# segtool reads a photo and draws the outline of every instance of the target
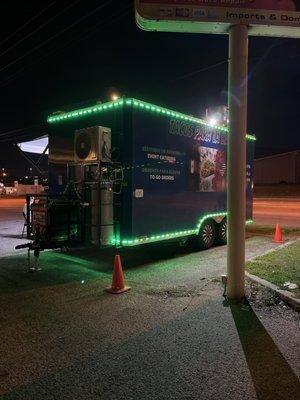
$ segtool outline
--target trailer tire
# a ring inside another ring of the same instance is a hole
[[[209,220],[204,221],[201,226],[196,240],[196,245],[198,249],[208,249],[214,245],[216,234],[215,224],[213,220],[207,219]]]
[[[223,220],[217,225],[216,234],[216,244],[220,245],[224,245],[227,244],[227,218],[223,218]]]

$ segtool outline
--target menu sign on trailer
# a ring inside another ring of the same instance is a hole
[[[144,30],[176,32],[206,33],[227,34],[230,26],[234,24],[245,24],[249,27],[248,34],[255,36],[277,36],[300,38],[300,0],[136,0],[136,19],[139,26]]]

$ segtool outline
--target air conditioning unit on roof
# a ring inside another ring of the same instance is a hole
[[[111,129],[106,127],[99,126],[90,127],[81,129],[75,131],[74,146],[74,161],[77,162],[91,163],[106,162],[111,162]]]

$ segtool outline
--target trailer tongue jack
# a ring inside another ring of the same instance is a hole
[[[17,245],[14,249],[22,249],[27,248],[27,262],[28,272],[34,272],[41,271],[40,264],[39,266],[39,261],[40,251],[44,249],[41,245],[40,240],[40,232],[39,227],[36,227],[35,235],[35,239],[33,242],[29,242],[21,245]],[[33,251],[34,257],[33,263],[31,263],[31,256],[30,252]]]
[[[40,246],[40,245],[33,242],[29,242],[21,245],[17,245],[15,248],[16,250],[21,249],[27,248],[27,262],[28,272],[32,272],[41,271],[40,264],[39,266],[39,261],[40,251],[43,250]],[[31,256],[30,252],[33,251],[34,257],[33,264],[31,261]]]

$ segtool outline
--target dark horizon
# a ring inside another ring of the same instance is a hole
[[[38,130],[45,122],[46,115],[69,105],[93,104],[96,100],[107,101],[109,92],[114,88],[122,95],[138,98],[200,117],[204,115],[206,107],[227,104],[227,62],[228,40],[227,36],[143,32],[135,25],[133,1],[104,1],[99,5],[98,1],[83,2],[78,0],[72,3],[66,2],[47,1],[42,4],[35,2],[17,7],[10,3],[1,4],[1,11],[5,18],[1,27],[0,75],[1,99],[1,115],[0,138],[4,132],[22,129],[20,133],[33,129]],[[256,155],[265,155],[300,148],[298,114],[300,107],[300,41],[295,39],[275,38],[258,38],[250,37],[249,45],[248,131],[257,136]],[[15,156],[7,154],[7,145],[0,144],[0,164],[11,163]],[[15,135],[14,131],[5,138]]]

